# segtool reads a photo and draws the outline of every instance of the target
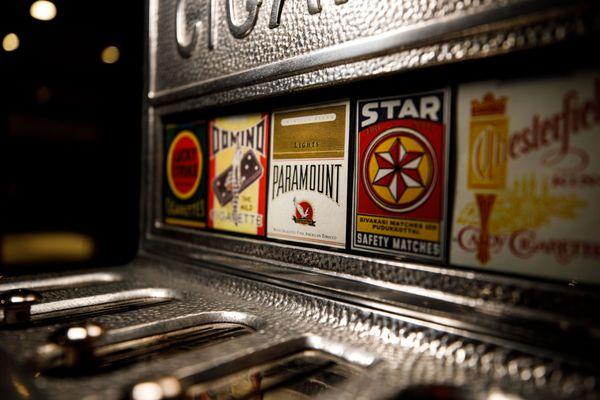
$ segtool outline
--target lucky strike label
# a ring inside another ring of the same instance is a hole
[[[166,126],[164,146],[165,152],[165,160],[163,196],[163,209],[164,223],[189,227],[204,227],[206,223],[206,126],[205,122],[179,125],[171,124]]]
[[[349,123],[349,102],[343,102],[304,108],[273,112],[272,127],[269,191],[268,224],[267,235],[272,238],[342,248],[346,246],[346,237]]]
[[[211,121],[209,127],[209,227],[222,230],[257,235],[265,235],[266,186],[269,128],[268,114],[250,114],[232,117],[218,118]]]
[[[357,128],[355,168],[355,189],[352,248],[388,254],[434,259],[442,259],[444,255],[444,213],[448,125],[448,94],[446,90],[380,99],[360,100],[357,104]]]
[[[600,71],[587,71],[557,78],[514,82],[487,82],[468,84],[460,87],[458,97],[458,148],[456,192],[450,261],[460,265],[554,278],[599,282],[600,241],[597,234],[600,218],[596,206],[600,201],[600,113]]]

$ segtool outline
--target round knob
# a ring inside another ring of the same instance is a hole
[[[92,323],[87,323],[83,324],[69,326],[61,329],[53,336],[52,341],[62,347],[63,351],[63,366],[68,368],[75,367],[88,367],[95,364],[94,350],[98,341],[104,334],[104,329],[99,325]]]
[[[17,289],[0,293],[0,307],[3,311],[4,317],[3,315],[2,324],[11,324],[31,321],[31,306],[40,302],[43,296],[38,292],[27,289]]]

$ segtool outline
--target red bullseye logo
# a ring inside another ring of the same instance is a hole
[[[172,142],[168,152],[167,165],[167,176],[169,185],[172,191],[179,199],[184,200],[188,199],[193,196],[198,187],[202,173],[202,165],[203,155],[198,140],[191,131],[186,130],[179,133]]]

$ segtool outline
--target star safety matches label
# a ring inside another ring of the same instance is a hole
[[[340,103],[274,112],[272,120],[272,145],[270,167],[268,220],[268,237],[306,243],[311,243],[332,247],[344,248],[346,243],[348,151],[349,102]]]
[[[207,178],[206,163],[206,123],[193,123],[191,124],[170,124],[166,126],[164,145],[165,153],[165,161],[163,193],[163,215],[165,223],[172,225],[177,225],[189,227],[204,227],[206,223],[206,182]]]
[[[448,90],[440,91],[381,99],[360,100],[357,104],[357,130],[355,168],[355,188],[352,248],[390,254],[432,259],[444,259],[444,222],[446,187],[446,167],[448,139]]]
[[[251,114],[232,117],[218,118],[210,122],[209,129],[209,146],[210,150],[209,161],[209,226],[216,229],[256,235],[265,235],[266,177],[269,123],[268,114]]]
[[[457,172],[451,250],[451,261],[460,265],[561,279],[599,283],[600,242],[597,233],[600,217],[595,205],[600,203],[600,83],[600,71],[587,71],[556,78],[514,82],[486,82],[466,84],[459,88],[457,118]]]

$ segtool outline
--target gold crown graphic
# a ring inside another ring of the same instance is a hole
[[[496,99],[492,92],[487,92],[484,96],[482,101],[475,99],[471,101],[471,106],[472,116],[477,116],[497,114],[504,114],[506,110],[507,97],[503,96]]]

